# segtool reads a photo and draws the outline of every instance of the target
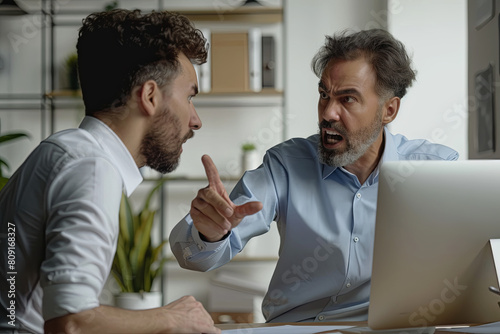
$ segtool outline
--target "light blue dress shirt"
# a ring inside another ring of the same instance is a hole
[[[263,202],[263,210],[246,218],[222,241],[211,243],[202,241],[188,214],[171,232],[170,243],[173,252],[182,268],[205,271],[219,267],[228,262],[245,246],[249,239],[267,232],[272,222],[276,221],[280,237],[279,258],[262,306],[263,314],[268,322],[326,321],[339,320],[366,320],[369,297],[378,181],[378,167],[369,177],[364,184],[360,184],[357,177],[343,168],[330,167],[319,162],[317,150],[318,134],[305,139],[299,138],[289,140],[268,150],[260,167],[255,170],[246,172],[229,196],[237,204],[255,200]],[[448,147],[423,140],[409,140],[400,135],[393,135],[385,128],[385,145],[382,161],[405,160],[456,160],[459,154]]]
[[[16,329],[42,334],[44,321],[71,313],[75,313],[99,306],[98,298],[109,274],[116,247],[118,232],[118,214],[122,191],[130,194],[142,180],[139,170],[128,150],[116,134],[105,124],[93,117],[86,117],[82,122],[79,129],[64,130],[49,137],[34,150],[0,193],[0,275],[2,287],[0,295],[0,332]],[[7,233],[9,227],[14,226],[15,248],[14,267],[8,266]],[[3,286],[9,277],[14,277],[14,285]],[[16,309],[7,311],[14,299]],[[7,292],[15,290],[15,299]],[[8,316],[15,315],[15,321],[5,315],[6,311]]]

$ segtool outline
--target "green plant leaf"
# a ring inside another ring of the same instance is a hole
[[[130,262],[135,273],[144,265],[145,257],[147,251],[150,246],[151,240],[151,231],[152,225],[154,220],[155,212],[147,211],[143,211],[141,214],[141,224],[139,228],[135,234],[135,241],[134,246],[131,251],[130,258]]]
[[[118,8],[118,1],[112,1],[106,4],[105,5],[104,10],[107,11],[108,11]]]
[[[122,291],[126,290],[123,282],[122,273],[121,267],[119,261],[119,255],[117,254],[115,254],[115,256],[113,260],[111,271],[113,275],[117,281],[120,286]],[[118,248],[119,246],[117,244],[117,251],[118,253]]]
[[[123,284],[128,292],[133,292],[133,285],[134,273],[131,267],[129,262],[127,260],[126,248],[123,242],[119,243],[117,248],[117,252],[121,273]]]
[[[78,56],[76,52],[72,52],[74,53],[71,53],[66,57],[65,62],[67,69],[71,69],[77,66],[78,62]]]
[[[153,282],[160,272],[167,260],[167,258],[162,258],[159,264],[155,269],[151,269],[150,275],[151,277],[151,282]]]
[[[122,237],[125,244],[129,245],[133,238],[130,236],[134,235],[134,231],[133,214],[129,203],[127,198],[125,194],[122,194],[120,206],[119,216],[120,234]],[[127,247],[127,254],[129,251],[133,247]]]
[[[0,190],[5,186],[9,179],[4,177],[0,175]]]
[[[160,180],[157,185],[152,189],[147,197],[144,205],[144,209],[142,210],[149,210],[150,202],[153,196],[158,189],[162,186],[165,181],[166,180]]]
[[[151,267],[154,261],[153,261],[152,257],[147,257],[145,260],[143,269],[144,281],[144,291],[149,292],[151,291],[152,285],[153,280],[151,276]]]
[[[5,134],[0,136],[0,144],[3,143],[17,139],[23,137],[30,137],[26,134],[22,133],[14,133],[10,134]]]
[[[151,259],[151,263],[148,268],[145,268],[150,271],[146,273],[147,277],[149,277],[149,281],[151,285],[162,268],[164,264],[167,260],[166,258],[162,258],[155,268],[153,268],[153,265],[158,262],[159,257],[161,256],[163,247],[167,244],[167,240],[166,240],[162,242],[162,243],[152,250]]]
[[[1,144],[24,137],[29,137],[30,136],[24,133],[10,133],[8,134],[4,134],[0,136],[0,144]],[[7,162],[5,160],[1,159],[0,160],[0,190],[4,187],[8,180],[8,178],[5,178],[2,171],[4,166],[8,170],[9,170],[9,166]]]
[[[256,148],[255,144],[251,143],[247,143],[243,144],[241,148],[242,148],[243,151],[251,151],[256,149]]]
[[[154,248],[152,252],[152,256],[153,262],[158,260],[158,258],[160,255],[163,248],[167,243],[169,241],[165,240],[162,243],[155,248]]]
[[[122,292],[126,292],[127,290],[123,282],[123,281],[120,271],[119,273],[119,268],[120,268],[118,264],[113,263],[112,269],[111,272],[116,281],[120,287],[120,289]],[[116,261],[118,261],[117,258],[118,257],[115,257]]]
[[[5,165],[8,169],[9,167],[8,163],[4,160],[0,158],[0,165]]]
[[[138,215],[134,213],[127,197],[123,195],[121,200],[119,217],[120,219],[120,231],[118,240],[117,251],[113,262],[112,271],[114,276],[123,292],[130,292],[151,291],[152,286],[155,279],[165,261],[157,261],[160,257],[162,249],[168,241],[162,241],[158,246],[153,247],[151,239],[151,233],[154,222],[155,215],[157,211],[149,208],[153,196],[163,184],[164,180],[161,180],[149,193],[146,197],[143,208]]]
[[[0,177],[3,177],[2,166],[5,166],[8,171],[10,168],[6,161],[1,159],[0,157]]]

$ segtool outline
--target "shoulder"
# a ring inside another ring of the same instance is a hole
[[[58,132],[50,136],[42,142],[42,145],[53,146],[62,151],[72,156],[76,157],[107,156],[94,136],[84,129],[77,128],[75,129],[69,129]]]
[[[285,159],[317,159],[317,155],[318,135],[313,135],[307,138],[293,138],[279,144],[275,146],[268,150],[268,154],[277,155]]]
[[[50,171],[50,175],[49,180],[69,180],[73,183],[77,182],[75,175],[79,179],[84,179],[88,181],[91,179],[99,179],[103,180],[108,179],[112,180],[118,184],[120,179],[118,168],[110,155],[102,147],[96,138],[85,130],[79,128],[77,129],[70,129],[55,133],[43,141],[40,146],[40,150],[38,157],[45,162],[45,164]]]
[[[389,134],[392,142],[396,150],[396,152],[400,160],[458,160],[458,152],[447,146],[441,144],[433,143],[424,139],[413,139],[411,140],[400,134]]]
[[[48,182],[57,176],[70,165],[78,165],[84,160],[90,160],[107,161],[108,157],[100,148],[96,140],[85,131],[80,129],[68,129],[52,134],[41,142],[30,154],[23,163],[18,170],[18,174],[30,175],[30,179],[36,178],[37,179],[41,178]]]
[[[286,175],[290,175],[303,174],[304,171],[312,172],[319,169],[320,167],[317,150],[318,136],[314,135],[307,138],[293,138],[279,144],[269,149],[264,157],[263,162],[265,169],[270,171],[275,175],[281,174]]]

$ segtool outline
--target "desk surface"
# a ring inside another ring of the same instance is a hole
[[[300,326],[318,326],[318,334],[328,333],[321,330],[321,326],[343,326],[364,327],[368,327],[367,322],[301,322],[299,323],[245,323],[223,324],[219,324],[215,325],[222,330],[236,329],[255,328],[262,327],[283,326],[287,325]],[[437,328],[433,334],[453,334],[454,332],[440,330]],[[345,333],[341,330],[336,330],[336,332]],[[462,332],[458,334],[467,334]],[[377,331],[373,332],[377,334]]]

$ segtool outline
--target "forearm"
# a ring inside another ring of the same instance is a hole
[[[121,309],[108,306],[100,306],[93,309],[52,319],[46,322],[44,328],[46,334],[53,334],[66,333],[70,334],[75,333],[83,334],[88,333],[121,333],[125,334],[130,333],[167,333],[171,332],[164,320],[162,322],[164,310],[158,308],[149,310],[139,311],[134,311]]]
[[[216,328],[212,319],[201,303],[191,296],[185,296],[162,307],[148,310],[133,311],[105,306],[101,306],[88,310],[63,316],[46,321],[44,329],[46,334],[58,334],[63,333],[67,334],[120,333],[124,334],[151,333],[220,333],[220,329]]]

